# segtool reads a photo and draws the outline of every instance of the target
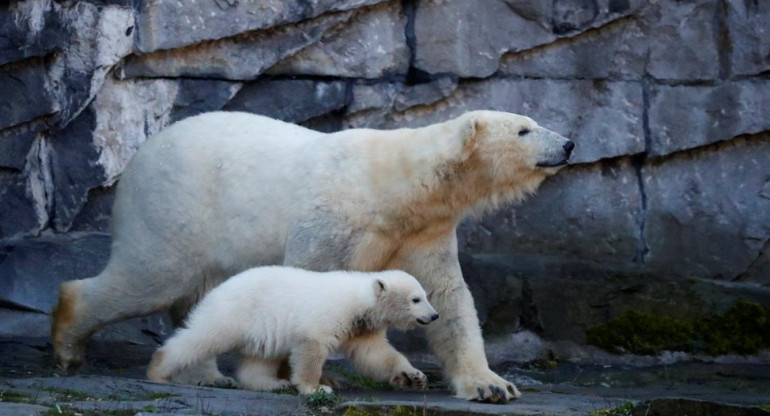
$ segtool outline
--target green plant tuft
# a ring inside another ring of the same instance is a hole
[[[306,401],[307,405],[314,408],[325,407],[331,407],[342,401],[341,397],[337,396],[334,394],[325,392],[324,390],[318,389],[317,391],[307,397]]]

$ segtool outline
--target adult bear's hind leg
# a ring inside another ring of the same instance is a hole
[[[68,370],[77,368],[83,362],[87,338],[107,324],[129,318],[144,315],[167,308],[178,294],[179,287],[165,288],[160,285],[147,284],[134,276],[127,277],[109,265],[102,273],[94,277],[64,282],[60,286],[58,305],[54,308],[51,332],[55,358],[63,369]]]

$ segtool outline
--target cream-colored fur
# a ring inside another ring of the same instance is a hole
[[[361,372],[376,379],[388,381],[398,385],[412,384],[416,387],[425,387],[426,377],[390,346],[383,334],[387,326],[410,329],[420,324],[426,325],[438,318],[423,289],[414,277],[400,271],[388,271],[376,273],[346,272],[314,272],[285,267],[262,267],[248,270],[230,279],[211,291],[191,313],[186,328],[182,328],[158,350],[148,368],[148,377],[153,381],[168,382],[175,373],[211,360],[219,354],[233,350],[237,351],[245,358],[237,375],[242,386],[254,390],[271,390],[294,384],[301,394],[311,394],[319,388],[331,393],[331,387],[319,384],[323,365],[329,353],[342,348]],[[292,372],[290,381],[278,379],[278,373],[281,362],[288,359]]]
[[[442,123],[415,129],[382,130],[354,129],[328,135],[260,116],[242,113],[208,113],[178,122],[144,143],[120,179],[113,214],[113,244],[111,258],[104,272],[93,278],[64,284],[53,327],[54,345],[58,360],[66,367],[82,362],[85,338],[106,323],[190,303],[224,279],[252,266],[280,264],[321,271],[336,270],[375,271],[400,268],[415,276],[430,294],[430,300],[444,318],[430,327],[428,338],[459,398],[505,401],[518,395],[515,387],[489,370],[475,310],[458,265],[455,228],[463,216],[529,195],[569,157],[568,140],[542,127],[529,118],[509,113],[476,111]],[[203,379],[218,380],[222,375],[209,370]]]

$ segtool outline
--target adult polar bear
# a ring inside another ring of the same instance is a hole
[[[177,324],[204,293],[228,277],[253,266],[280,264],[319,271],[340,270],[376,271],[399,268],[417,277],[442,318],[427,329],[428,343],[439,358],[458,398],[503,401],[519,396],[515,386],[489,370],[474,304],[461,272],[457,254],[456,227],[464,215],[505,201],[520,200],[568,160],[574,143],[525,117],[504,112],[478,111],[423,128],[390,130],[354,129],[327,134],[252,114],[229,112],[207,113],[178,122],[144,143],[120,178],[113,211],[111,256],[105,270],[96,277],[62,283],[52,329],[55,355],[64,368],[77,366],[83,360],[86,338],[110,322],[169,309]],[[189,376],[208,385],[225,379],[213,361]]]

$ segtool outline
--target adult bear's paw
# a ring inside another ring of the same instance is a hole
[[[488,369],[475,373],[461,375],[453,380],[453,384],[456,393],[455,397],[468,400],[485,401],[495,403],[504,403],[519,398],[521,394],[514,384],[504,379]]]

